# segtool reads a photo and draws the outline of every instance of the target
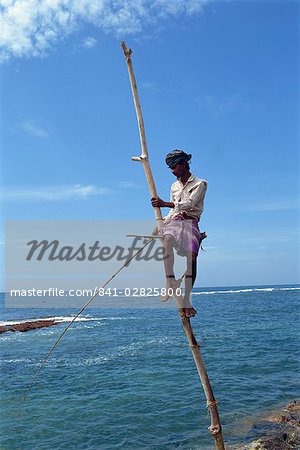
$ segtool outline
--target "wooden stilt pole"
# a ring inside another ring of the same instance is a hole
[[[126,59],[130,80],[133,98],[137,117],[142,152],[141,156],[137,157],[132,157],[132,160],[141,162],[143,165],[146,177],[150,192],[151,197],[157,197],[157,193],[155,184],[149,162],[148,150],[147,145],[144,125],[140,103],[138,94],[137,87],[132,64],[131,57],[132,50],[127,48],[124,42],[121,43]],[[154,209],[157,222],[158,230],[163,226],[163,220],[160,208],[156,207]]]
[[[216,450],[225,450],[220,420],[216,401],[213,392],[205,367],[200,350],[200,347],[195,338],[189,318],[182,314],[180,314],[182,324],[188,340],[205,394],[207,402],[207,407],[210,413],[211,423],[209,429],[214,440]],[[157,193],[155,184],[150,165],[142,114],[134,72],[131,58],[132,50],[127,48],[124,41],[121,45],[126,59],[129,75],[132,92],[137,118],[139,130],[142,152],[141,156],[137,157],[132,157],[132,160],[141,162],[143,165],[151,197],[156,197]],[[154,208],[156,218],[157,222],[158,230],[164,225],[160,208]]]

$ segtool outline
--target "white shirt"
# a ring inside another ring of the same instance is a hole
[[[173,216],[180,214],[184,212],[190,217],[196,219],[198,222],[202,213],[204,209],[204,200],[207,187],[207,180],[199,179],[192,174],[184,185],[180,180],[175,181],[171,186],[170,201],[174,203],[175,207],[170,209],[169,213],[164,219],[165,223],[169,222]]]

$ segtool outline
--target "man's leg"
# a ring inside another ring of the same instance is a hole
[[[164,249],[164,261],[165,271],[167,279],[166,281],[168,286],[168,284],[170,279],[174,278],[174,252],[173,250],[175,242],[174,237],[170,234],[166,234],[163,239]]]
[[[193,317],[198,312],[192,307],[190,299],[192,289],[196,279],[197,271],[197,254],[193,252],[192,253],[192,254],[187,257],[187,271],[185,277],[185,292],[183,302],[186,317]]]
[[[174,295],[170,295],[172,291],[176,289],[175,281],[174,268],[174,249],[175,241],[173,235],[169,234],[165,234],[163,239],[164,249],[164,262],[166,277],[166,295],[161,296],[161,301],[166,301]]]

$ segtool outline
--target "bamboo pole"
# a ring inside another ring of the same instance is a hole
[[[199,344],[197,342],[189,319],[183,313],[179,313],[185,333],[187,337],[199,375],[207,401],[207,407],[210,413],[211,423],[209,430],[214,440],[216,450],[225,450],[220,420],[217,405],[202,357]],[[151,197],[156,197],[157,193],[155,184],[150,165],[144,125],[135,77],[131,58],[132,50],[127,48],[124,41],[121,44],[126,60],[137,119],[142,150],[141,157],[132,157],[132,161],[140,161],[143,165]],[[159,229],[164,225],[160,208],[154,208],[157,224]]]
[[[132,161],[138,161],[142,163],[144,168],[145,174],[149,188],[151,197],[157,197],[157,193],[155,184],[154,180],[150,166],[145,131],[141,108],[139,99],[135,77],[132,64],[131,57],[132,50],[127,48],[124,41],[121,44],[125,55],[129,74],[131,87],[137,118],[142,152],[141,156],[137,157],[132,157]],[[156,207],[154,209],[158,230],[163,226],[163,220],[160,208]]]

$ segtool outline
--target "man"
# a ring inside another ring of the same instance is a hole
[[[197,312],[192,306],[190,300],[191,291],[196,278],[197,260],[198,253],[201,245],[201,241],[206,237],[206,233],[201,233],[198,227],[198,223],[204,208],[204,200],[207,187],[207,182],[198,178],[191,174],[189,163],[192,156],[181,150],[174,150],[166,155],[166,163],[178,180],[171,185],[171,191],[170,202],[166,202],[158,197],[151,198],[151,203],[153,207],[167,207],[171,209],[168,214],[164,219],[165,224],[159,233],[163,236],[163,241],[165,253],[164,261],[166,276],[166,290],[167,294],[160,299],[166,302],[172,295],[168,295],[176,290],[178,283],[175,279],[174,270],[174,248],[178,255],[187,257],[187,270],[185,276],[185,290],[181,312],[188,318],[195,316]]]

